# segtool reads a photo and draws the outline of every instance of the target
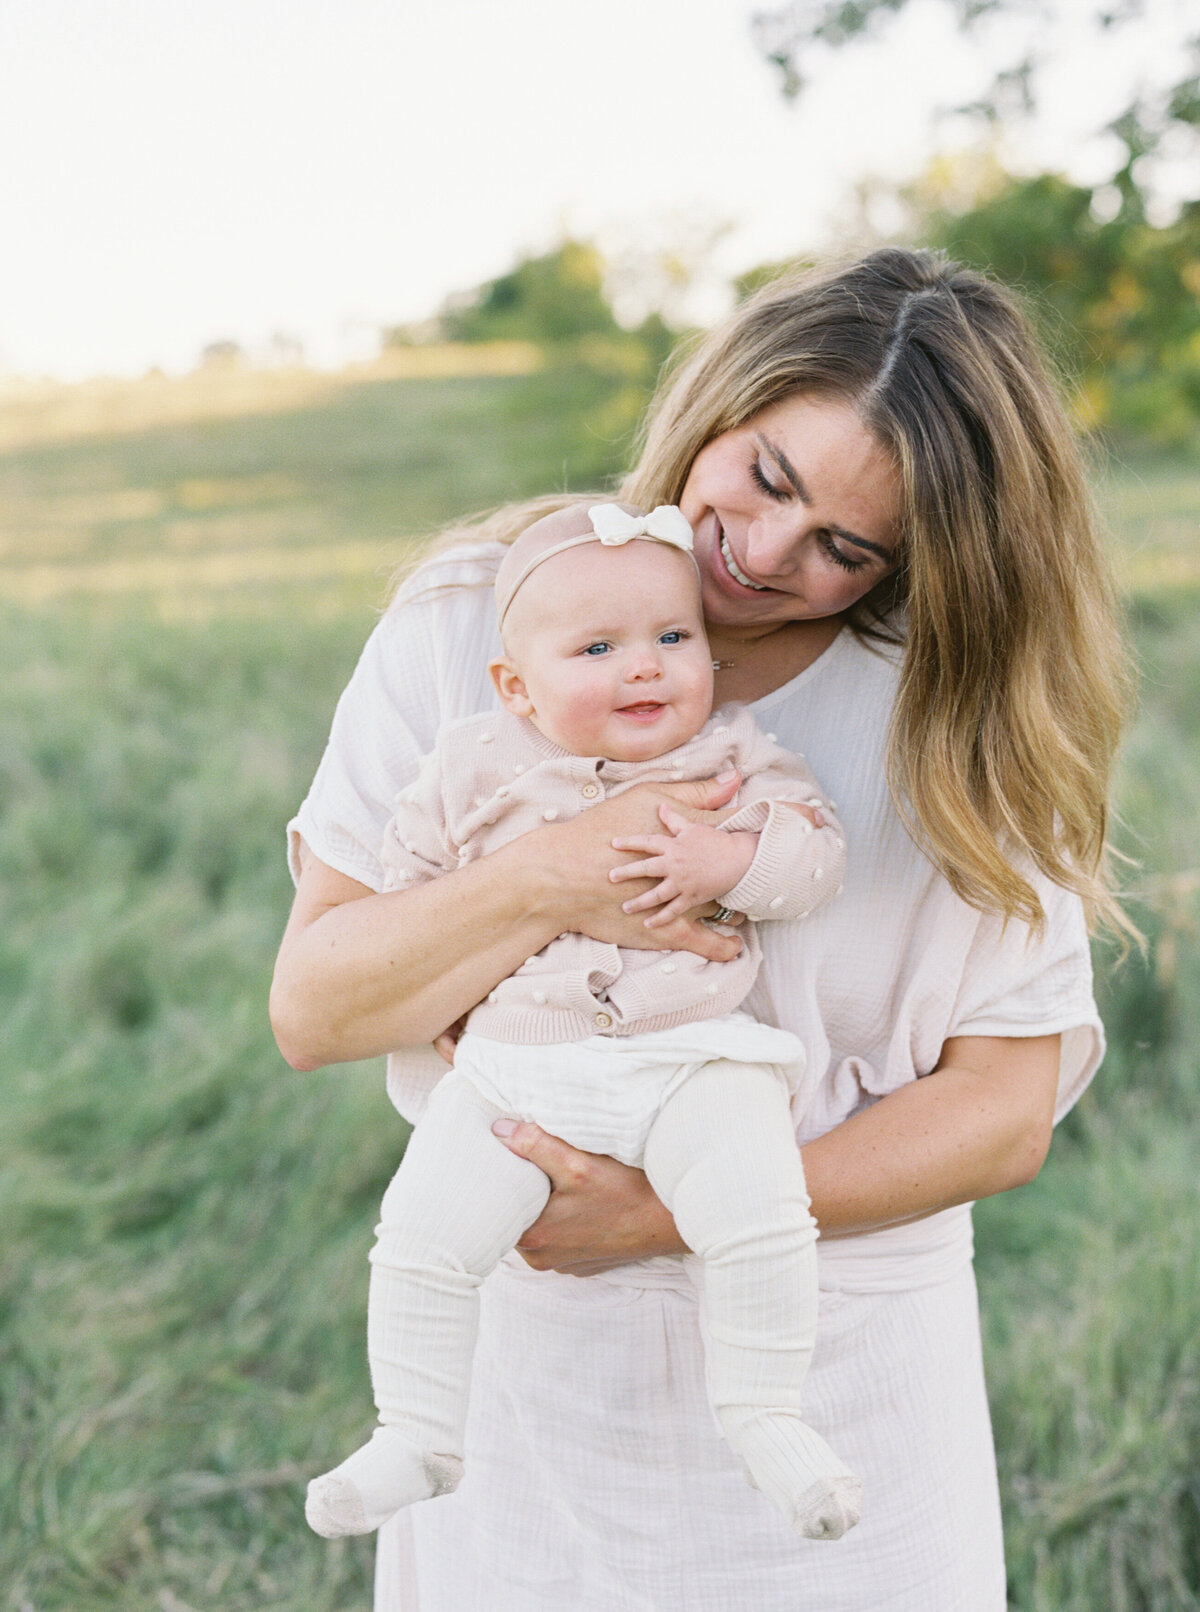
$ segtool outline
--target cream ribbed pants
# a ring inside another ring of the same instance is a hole
[[[671,1210],[693,1257],[686,1263],[702,1294],[710,1402],[725,1435],[742,1458],[749,1479],[777,1504],[800,1534],[834,1539],[857,1521],[862,1487],[800,1415],[802,1386],[813,1347],[817,1305],[815,1235],[783,1077],[772,1067],[716,1060],[695,1071],[665,1102],[648,1135],[643,1166],[656,1193]],[[462,1075],[451,1072],[440,1082],[384,1197],[372,1261],[368,1336],[373,1385],[382,1428],[373,1441],[311,1487],[309,1517],[321,1532],[350,1532],[377,1526],[396,1506],[454,1487],[461,1464],[480,1284],[543,1210],[551,1185],[541,1170],[510,1152],[490,1131],[501,1112]],[[405,1470],[389,1493],[391,1450]]]

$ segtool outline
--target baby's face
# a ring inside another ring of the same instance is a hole
[[[493,674],[506,708],[532,721],[544,735],[570,753],[625,761],[647,761],[684,743],[698,732],[711,712],[713,681],[711,657],[701,616],[697,573],[689,557],[662,543],[635,540],[615,548],[592,542],[551,557],[531,574],[514,599],[505,622],[506,655]]]

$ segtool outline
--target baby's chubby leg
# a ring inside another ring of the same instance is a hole
[[[489,1129],[502,1112],[483,1099],[464,1076],[451,1072],[438,1084],[384,1198],[372,1262],[368,1320],[368,1346],[374,1392],[381,1425],[370,1440],[335,1469],[310,1483],[305,1515],[315,1531],[327,1537],[373,1531],[402,1506],[452,1490],[461,1476],[467,1399],[478,1320],[478,1289],[483,1279],[541,1212],[551,1191],[545,1174],[504,1147]]]
[[[784,1512],[797,1532],[808,1538],[838,1538],[859,1520],[863,1485],[801,1416],[801,1391],[813,1349],[817,1311],[816,1236],[784,1083],[773,1068],[717,1060],[692,1075],[667,1102],[647,1138],[644,1165],[656,1193],[673,1212],[680,1235],[702,1262],[707,1329],[706,1352],[712,1405],[728,1441],[741,1458],[753,1483]]]

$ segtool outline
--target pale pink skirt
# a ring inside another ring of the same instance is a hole
[[[411,1508],[380,1533],[374,1612],[680,1612],[1004,1612],[1005,1586],[997,1481],[982,1370],[975,1285],[971,1266],[914,1291],[823,1292],[816,1353],[806,1388],[805,1415],[860,1475],[866,1487],[863,1521],[839,1543],[802,1542],[744,1478],[707,1408],[696,1300],[671,1277],[668,1261],[587,1280],[501,1269],[486,1285],[467,1446],[467,1475],[456,1494]]]

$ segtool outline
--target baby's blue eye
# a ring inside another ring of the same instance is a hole
[[[596,642],[585,647],[582,652],[584,655],[596,657],[607,653],[610,646],[605,642]]]
[[[668,645],[676,645],[684,642],[688,635],[681,630],[676,629],[663,633],[660,637],[659,642]]]

